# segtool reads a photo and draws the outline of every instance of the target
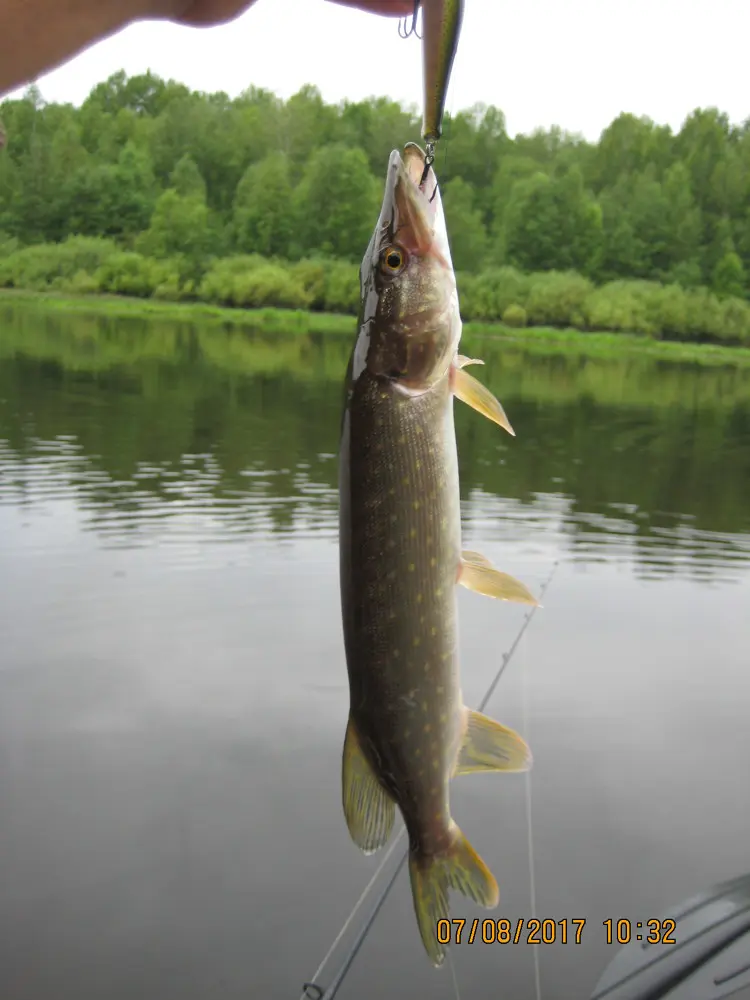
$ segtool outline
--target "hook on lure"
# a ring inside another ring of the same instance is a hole
[[[404,39],[408,38],[413,34],[421,40],[422,36],[417,29],[417,19],[419,8],[421,4],[421,0],[414,0],[414,8],[409,25],[407,18],[400,18],[398,24],[398,32],[400,37]]]

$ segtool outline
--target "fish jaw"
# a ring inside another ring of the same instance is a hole
[[[394,382],[400,392],[411,395],[426,391],[448,372],[457,352],[461,331],[456,284],[440,192],[432,165],[425,171],[424,153],[416,144],[408,143],[402,155],[395,149],[389,159],[381,211],[360,269],[361,297],[358,339],[354,350],[351,376],[355,380],[365,368],[377,378]]]

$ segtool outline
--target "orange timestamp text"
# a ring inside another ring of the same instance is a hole
[[[610,918],[603,921],[603,925],[606,930],[606,938],[607,944],[628,944],[632,940],[654,944],[677,944],[674,934],[676,930],[676,921],[671,918],[657,919],[653,918],[642,921],[635,921],[623,918],[615,920]]]
[[[436,933],[438,943],[442,945],[480,942],[487,944],[551,944],[556,942],[564,944],[571,943],[580,944],[587,918],[554,919],[520,918],[512,920],[506,918],[494,919],[475,919],[455,918],[451,920],[445,918],[437,921]]]

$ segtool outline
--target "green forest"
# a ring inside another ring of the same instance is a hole
[[[383,97],[331,106],[309,85],[286,101],[253,87],[232,100],[224,93],[204,94],[148,73],[128,78],[122,71],[95,87],[80,107],[45,102],[37,87],[0,105],[0,287],[84,294],[99,292],[250,307],[275,306],[355,314],[358,302],[358,267],[378,213],[389,150],[420,137],[420,114]],[[750,119],[738,127],[717,109],[698,109],[689,114],[678,132],[624,112],[592,143],[556,127],[510,138],[501,109],[480,105],[447,118],[437,162],[464,318],[521,327],[539,325],[646,334],[655,337],[750,344]]]

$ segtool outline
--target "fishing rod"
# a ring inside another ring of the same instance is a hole
[[[408,847],[404,849],[398,862],[378,896],[344,958],[336,974],[327,989],[320,986],[317,980],[351,923],[354,917],[380,876],[404,835],[407,827],[402,826],[389,850],[358,899],[311,980],[304,983],[300,1000],[334,1000],[354,960],[371,929],[378,914],[408,858]],[[502,676],[541,603],[541,599],[550,585],[560,561],[555,560],[548,576],[540,590],[540,602],[525,614],[522,624],[509,650],[503,655],[501,663],[476,710],[483,711],[493,694]]]

